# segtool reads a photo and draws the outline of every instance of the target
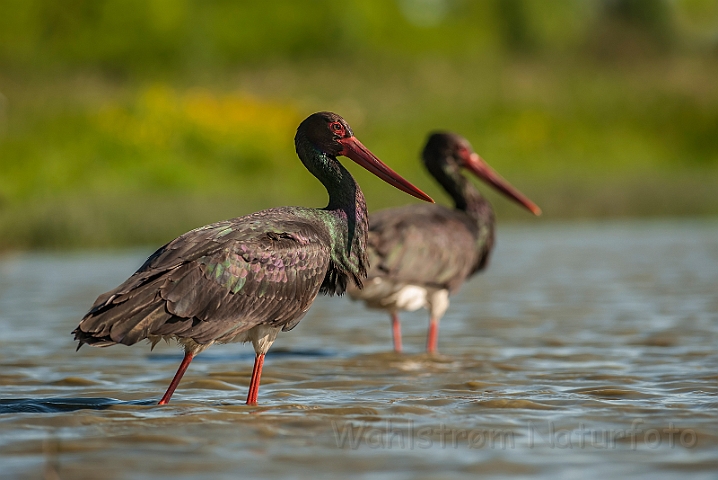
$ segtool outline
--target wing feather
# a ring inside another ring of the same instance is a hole
[[[316,296],[329,268],[330,260],[328,232],[315,221],[297,219],[276,208],[255,214],[209,225],[184,234],[153,253],[136,273],[115,289],[100,296],[74,332],[76,339],[83,343],[106,345],[117,343],[132,344],[150,335],[171,336],[191,339],[200,344],[229,340],[239,333],[256,325],[265,324],[292,328],[306,312]]]
[[[445,207],[434,205],[414,205],[403,208],[384,210],[370,216],[369,253],[371,268],[368,277],[385,276],[403,283],[412,283],[454,290],[471,274],[477,260],[477,227],[462,213]]]

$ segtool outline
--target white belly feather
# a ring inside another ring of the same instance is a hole
[[[422,286],[410,284],[400,284],[381,277],[376,277],[366,282],[363,289],[349,288],[348,293],[352,299],[364,301],[371,308],[381,309],[396,312],[400,310],[413,311],[423,308],[430,310],[432,317],[440,318],[449,307],[448,290],[442,289],[433,289]]]

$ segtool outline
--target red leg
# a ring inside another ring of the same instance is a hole
[[[175,375],[166,392],[158,404],[163,405],[169,403],[170,399],[184,374],[192,360],[195,355],[191,352],[185,352],[185,355]]]
[[[402,350],[402,346],[401,325],[397,313],[393,311],[392,316],[392,331],[393,337],[394,351],[400,353]]]
[[[246,403],[248,405],[256,405],[262,370],[265,354],[256,354],[255,360],[251,378],[250,382],[249,391]]]
[[[427,352],[430,354],[434,354],[437,352],[438,336],[438,320],[431,317],[430,324],[427,339]]]

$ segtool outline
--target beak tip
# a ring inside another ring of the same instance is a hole
[[[436,202],[431,197],[422,191],[418,189],[416,189],[417,191],[410,193],[411,195],[420,200],[430,203],[434,204]]]

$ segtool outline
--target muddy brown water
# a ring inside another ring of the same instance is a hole
[[[89,348],[76,352],[70,333],[96,296],[126,279],[150,251],[7,254],[0,258],[0,478],[34,478],[427,478],[522,477],[541,478],[630,477],[635,478],[715,478],[718,473],[718,220],[534,224],[500,227],[497,247],[490,269],[464,286],[441,323],[438,357],[423,355],[427,319],[424,312],[403,315],[405,355],[390,353],[389,317],[342,298],[320,298],[295,331],[280,335],[267,357],[258,408],[243,405],[254,355],[250,345],[213,346],[194,361],[169,406],[155,406],[183,356],[177,346]]]

